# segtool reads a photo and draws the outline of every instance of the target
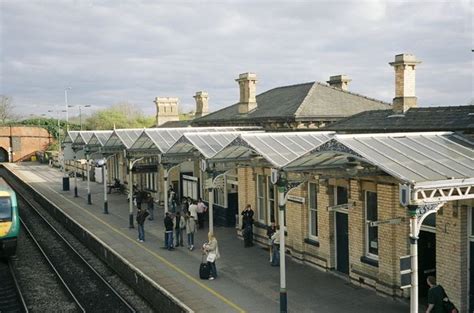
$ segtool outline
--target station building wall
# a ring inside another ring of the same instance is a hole
[[[335,224],[335,213],[327,209],[335,204],[337,186],[346,187],[348,192],[348,202],[351,206],[348,210],[349,266],[348,277],[354,284],[374,289],[378,292],[395,297],[409,297],[409,289],[400,289],[399,258],[410,254],[409,237],[409,221],[406,210],[399,202],[399,187],[397,179],[386,176],[348,179],[330,179],[310,181],[293,190],[290,195],[297,199],[302,197],[305,202],[287,201],[286,210],[286,248],[293,258],[299,261],[316,266],[325,271],[337,271],[336,264],[337,260]],[[444,287],[450,298],[462,312],[467,311],[469,287],[469,246],[474,234],[469,232],[468,213],[473,200],[449,202],[436,214],[436,223],[432,230],[435,234],[436,277],[439,283]],[[260,217],[258,205],[259,197],[258,175],[270,176],[270,168],[238,168],[239,190],[239,217],[246,204],[251,205],[256,223],[254,227],[255,240],[262,245],[268,245],[268,239],[266,235],[266,226],[270,224],[267,211],[265,218]],[[368,253],[367,216],[365,195],[367,191],[377,194],[377,220],[382,221],[391,219],[402,218],[399,224],[382,224],[378,226],[377,255]],[[317,192],[317,237],[311,236],[309,223],[310,215],[309,184],[315,184]],[[422,275],[419,279],[420,291],[427,290],[425,280]],[[276,215],[278,213],[278,200],[275,196]],[[420,293],[420,297],[427,296]]]

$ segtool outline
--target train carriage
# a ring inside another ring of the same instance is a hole
[[[19,231],[19,217],[17,201],[15,192],[11,188],[5,181],[4,179],[0,177],[0,257],[8,257],[15,254],[17,245],[17,239]]]

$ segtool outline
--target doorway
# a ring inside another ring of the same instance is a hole
[[[432,230],[424,230],[423,227],[419,234],[418,247],[418,278],[419,286],[418,290],[420,299],[420,303],[427,303],[427,295],[429,287],[426,282],[428,276],[436,276],[436,233]],[[434,214],[431,215],[435,216]]]
[[[0,162],[9,162],[9,158],[8,153],[3,147],[0,147]]]
[[[349,242],[348,219],[348,213],[347,208],[343,209],[338,209],[335,213],[335,232],[336,254],[336,270],[340,272],[345,274],[349,274]],[[335,189],[335,205],[340,205],[348,203],[348,191],[346,187],[338,186]]]

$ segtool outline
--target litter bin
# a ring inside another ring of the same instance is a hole
[[[63,177],[63,191],[68,191],[70,190],[69,177]]]

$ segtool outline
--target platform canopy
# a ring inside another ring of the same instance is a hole
[[[182,128],[160,128],[146,129],[130,148],[128,151],[134,155],[141,156],[162,154],[168,151],[170,147],[174,145],[185,133],[210,132],[234,132],[240,129],[247,129],[242,127],[184,127]],[[249,129],[255,129],[254,127]]]
[[[94,133],[94,131],[79,131],[79,133],[76,137],[72,144],[73,149],[82,149],[90,140]]]
[[[92,150],[97,149],[105,145],[105,144],[112,134],[114,132],[111,130],[103,130],[101,131],[94,131],[93,134],[90,139],[87,143],[87,146]]]
[[[117,129],[113,131],[113,132],[105,143],[102,148],[102,153],[115,153],[130,149],[130,148],[140,136],[144,131],[143,127],[142,129]]]
[[[79,135],[80,131],[68,131],[63,141],[63,144],[72,144],[75,140],[78,135]]]
[[[269,164],[269,166],[279,169],[300,156],[329,140],[335,134],[332,132],[284,132],[262,133],[243,133],[236,138],[212,157],[210,161],[217,162],[236,162],[249,161],[254,158],[261,158]]]
[[[349,135],[337,135],[329,141],[315,148],[285,165],[284,171],[315,171],[336,168],[346,169],[355,176],[364,171],[366,167],[373,166],[398,179],[403,184],[410,186],[413,200],[435,201],[474,198],[474,143],[466,138],[451,132],[438,133],[428,132],[422,133],[359,134]]]
[[[205,159],[211,158],[235,139],[242,133],[241,131],[237,132],[230,131],[232,132],[208,132],[184,133],[176,143],[170,147],[164,155],[165,158],[170,160],[194,157],[198,155]]]

